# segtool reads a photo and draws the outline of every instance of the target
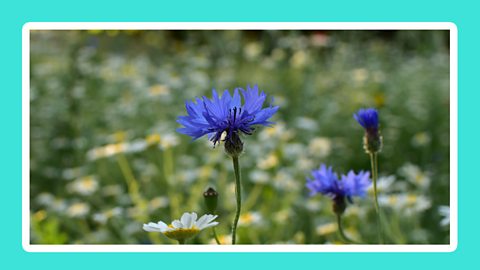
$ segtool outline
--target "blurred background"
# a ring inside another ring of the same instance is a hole
[[[158,233],[148,233],[142,230],[143,223],[178,219],[183,212],[205,213],[202,192],[212,185],[219,192],[218,233],[222,242],[231,243],[230,230],[235,210],[234,179],[231,161],[220,147],[213,148],[206,137],[193,142],[189,137],[176,132],[178,115],[186,115],[184,102],[203,95],[210,97],[212,87],[220,91],[257,84],[281,107],[274,117],[275,125],[258,129],[255,134],[244,138],[245,151],[240,160],[244,187],[242,212],[237,241],[244,244],[340,244],[330,199],[322,196],[309,197],[305,187],[306,177],[323,162],[340,172],[370,170],[370,161],[362,146],[363,130],[351,115],[362,107],[379,108],[384,147],[379,157],[379,195],[387,243],[404,244],[449,243],[449,31],[113,31],[31,31],[30,150],[31,242],[35,244],[170,244],[175,242]],[[347,236],[365,243],[376,243],[376,223],[372,195],[348,205],[344,219]],[[189,243],[213,243],[211,231],[207,229]]]

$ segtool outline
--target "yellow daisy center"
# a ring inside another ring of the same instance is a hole
[[[177,228],[173,230],[165,232],[163,234],[169,238],[177,240],[184,240],[192,237],[196,235],[196,234],[201,231],[196,227],[195,226],[193,227],[188,229],[182,228]],[[174,227],[170,224],[169,227],[172,228]]]

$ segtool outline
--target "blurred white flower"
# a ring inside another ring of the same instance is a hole
[[[204,165],[197,169],[197,177],[200,179],[216,178],[215,177],[217,173],[217,172],[212,166],[208,165]]]
[[[260,54],[262,50],[262,47],[260,43],[256,42],[253,42],[246,44],[244,48],[244,53],[245,57],[249,60],[255,60]]]
[[[240,216],[238,225],[241,226],[256,225],[260,225],[263,223],[263,219],[262,215],[258,212],[247,212],[245,213],[244,213]]]
[[[404,165],[399,169],[399,173],[406,178],[406,180],[413,184],[417,186],[425,189],[429,187],[431,179],[430,180],[429,173],[427,172],[423,172],[418,166],[408,163]]]
[[[308,148],[310,154],[313,156],[321,158],[326,158],[324,157],[330,156],[329,155],[331,151],[331,140],[325,137],[316,137],[310,141]]]
[[[41,205],[45,206],[49,206],[53,204],[55,200],[55,198],[52,194],[44,192],[42,192],[36,197],[36,201]]]
[[[51,205],[48,207],[53,210],[52,211],[60,213],[63,213],[67,208],[67,204],[65,200],[60,198],[55,198],[55,199]]]
[[[293,55],[290,60],[290,65],[294,68],[301,68],[305,67],[309,60],[308,57],[309,57],[307,53],[305,51],[301,50],[300,51],[296,51]]]
[[[87,158],[90,160],[94,160],[102,158],[109,157],[122,153],[126,152],[128,149],[128,144],[126,143],[116,143],[114,144],[109,144],[102,147],[93,148],[87,152]]]
[[[85,237],[89,240],[87,240],[86,243],[99,244],[103,244],[107,242],[109,242],[111,236],[109,230],[102,228],[98,229],[100,230],[94,231],[90,234]]]
[[[177,182],[188,184],[198,179],[198,174],[197,170],[183,170],[177,173],[175,178]],[[173,182],[172,184],[174,184]]]
[[[88,204],[81,202],[76,202],[78,203],[74,203],[68,207],[67,212],[67,214],[71,217],[82,217],[86,216],[89,212],[90,211],[90,207]]]
[[[286,222],[291,216],[289,209],[282,209],[274,214],[274,217],[273,217],[276,222],[282,224]]]
[[[278,158],[276,154],[272,152],[264,157],[261,158],[258,162],[258,168],[261,169],[265,170],[273,168],[277,166],[279,162]]]
[[[233,243],[232,242],[232,238],[231,234],[227,234],[229,235],[218,235],[218,238],[220,242],[220,244],[224,245]],[[216,244],[216,241],[213,237],[208,244]]]
[[[104,224],[111,218],[122,215],[124,211],[124,209],[120,207],[115,207],[113,208],[99,213],[95,213],[93,216],[93,220],[101,224]]]
[[[306,150],[304,145],[299,143],[289,143],[285,145],[283,149],[284,153],[286,159],[291,160],[297,160],[300,155],[301,157],[304,153],[305,155]]]
[[[141,231],[140,225],[139,227],[137,222],[131,222],[127,224],[122,228],[122,233],[123,233],[128,236],[135,234]]]
[[[288,170],[284,169],[280,169],[274,177],[273,180],[273,184],[276,189],[280,190],[297,191],[299,190],[301,185],[300,182],[295,180],[292,175]]]
[[[128,153],[135,153],[144,151],[147,147],[148,145],[147,141],[146,141],[142,139],[139,139],[129,143],[125,143],[126,147],[125,152]]]
[[[354,81],[358,83],[362,83],[368,78],[369,74],[367,70],[363,68],[357,68],[359,69],[354,69],[352,72],[353,77]]]
[[[147,144],[148,145],[152,145],[160,143],[161,139],[161,138],[160,134],[156,133],[154,133],[146,136],[145,140]]]
[[[115,144],[111,144],[107,145],[103,148],[104,152],[103,151],[104,157],[109,157],[115,155],[119,153],[123,153],[124,152],[128,149],[128,145],[125,143],[119,143]]]
[[[70,180],[70,179],[74,179],[78,177],[79,177],[84,174],[86,170],[84,168],[80,167],[75,167],[77,168],[70,168],[63,170],[62,175],[63,178]]]
[[[440,221],[440,225],[445,227],[450,225],[450,207],[448,206],[440,206],[438,207],[438,211],[440,215],[441,217],[442,215],[442,220]]]
[[[316,121],[313,119],[305,117],[297,117],[295,121],[297,128],[307,130],[314,131],[318,129],[318,126],[317,121]]]
[[[420,133],[416,133],[412,138],[411,142],[413,146],[420,147],[428,145],[431,141],[431,137],[428,132],[418,132]]]
[[[387,176],[383,176],[378,178],[377,183],[377,192],[380,193],[387,192],[391,191],[393,185],[396,180],[396,178],[394,175],[391,175]],[[369,188],[369,193],[373,194],[373,186],[372,184]]]
[[[108,220],[107,216],[103,213],[95,213],[93,216],[93,220],[98,223],[103,224],[105,224]]]
[[[274,125],[274,126],[263,128],[259,135],[259,139],[262,141],[270,141],[273,139],[279,139],[283,141],[286,141],[290,139],[293,135],[292,131],[288,130],[286,127],[284,122],[279,122]]]
[[[294,242],[294,244],[305,244],[305,234],[306,233],[299,231],[293,236]]]
[[[97,191],[99,185],[97,180],[96,180],[95,176],[91,175],[83,177],[82,177],[75,180],[71,183],[67,187],[70,192],[79,193],[77,194],[84,195],[90,195]]]
[[[159,208],[163,208],[169,205],[169,200],[167,197],[163,196],[158,196],[149,201],[148,206],[149,211],[152,212],[159,209]]]
[[[310,211],[315,212],[319,211],[321,208],[321,202],[317,200],[307,200],[305,204],[305,208]]]
[[[193,71],[188,74],[187,75],[188,81],[189,79],[191,85],[194,85],[200,89],[203,89],[208,88],[209,84],[210,83],[208,74],[202,71]],[[195,94],[193,93],[192,92],[190,96],[192,96]]]
[[[389,207],[403,213],[408,216],[411,216],[429,209],[431,206],[431,201],[426,197],[422,195],[410,194],[400,193],[402,194],[381,195],[380,194],[378,198],[379,204],[385,207]]]
[[[366,218],[366,217],[368,210],[366,207],[360,207],[357,205],[353,204],[346,208],[344,215],[347,217],[352,216],[358,217],[362,219]]]
[[[268,182],[270,178],[270,176],[267,172],[260,170],[253,170],[249,175],[249,180],[253,182],[254,183],[260,183],[264,184]]]
[[[177,136],[171,133],[167,133],[167,134],[162,135],[160,141],[160,148],[164,150],[178,145],[179,144],[179,140]]]
[[[337,231],[338,227],[336,223],[335,222],[331,222],[331,223],[322,224],[316,227],[316,233],[321,236],[322,236],[334,233]]]
[[[101,191],[101,193],[105,196],[117,196],[123,193],[123,190],[121,186],[119,185],[107,185],[109,186],[104,186]]]
[[[411,232],[411,236],[414,241],[417,242],[424,243],[428,243],[428,237],[429,233],[427,230],[420,228],[416,228]]]
[[[315,165],[312,159],[304,157],[299,157],[297,160],[296,165],[299,170],[304,171],[311,170]]]
[[[398,198],[398,196],[394,194],[394,195],[379,194],[378,197],[378,202],[380,206],[385,206],[399,209]]]
[[[273,48],[271,55],[272,59],[276,61],[280,61],[284,59],[286,55],[285,51],[284,50],[279,48],[275,48],[274,50]]]
[[[170,88],[166,85],[161,84],[157,84],[152,86],[148,89],[149,96],[155,97],[153,96],[159,96],[164,97],[170,95]]]
[[[407,205],[405,210],[407,215],[412,215],[418,213],[424,212],[426,210],[430,209],[432,204],[430,200],[426,197],[422,195],[416,196],[418,195],[409,194],[406,199],[407,201]]]

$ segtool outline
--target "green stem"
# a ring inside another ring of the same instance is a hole
[[[233,162],[235,177],[235,186],[236,204],[237,204],[235,217],[234,220],[232,230],[232,245],[236,244],[236,235],[237,225],[240,217],[241,209],[241,180],[239,164],[238,156],[233,156],[232,158]]]
[[[341,220],[341,215],[339,214],[337,214],[337,219],[338,231],[342,239],[345,243],[358,244],[358,243],[352,240],[346,236],[343,230],[343,228]]]
[[[253,207],[262,193],[263,189],[263,184],[259,184],[257,183],[249,193],[247,197],[246,196],[245,201],[243,205],[243,209],[248,212],[249,209]]]
[[[175,195],[176,191],[176,187],[174,182],[172,178],[174,174],[174,167],[173,160],[174,156],[171,148],[166,148],[168,149],[163,150],[163,167],[164,177],[167,184],[167,190],[166,192],[170,200],[170,210],[171,216],[180,216],[180,205],[179,196]]]
[[[185,242],[185,239],[178,239],[179,245],[181,245],[185,244],[186,240]]]
[[[380,208],[378,202],[377,190],[377,186],[378,168],[377,153],[373,152],[374,153],[370,153],[371,165],[372,174],[372,178],[374,190],[374,194],[375,208],[377,220],[377,224],[378,230],[377,230],[379,242],[380,244],[384,244],[383,231],[380,214]]]
[[[126,180],[128,193],[134,203],[134,204],[139,205],[141,204],[141,200],[139,191],[139,187],[132,170],[129,165],[128,161],[124,155],[120,153],[117,157],[117,161],[123,175],[125,179]]]
[[[219,239],[218,238],[215,227],[212,227],[212,229],[214,237],[215,240],[218,245],[221,245],[221,243]]]

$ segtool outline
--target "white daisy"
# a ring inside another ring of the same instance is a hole
[[[438,209],[439,214],[442,216],[442,220],[440,221],[440,225],[445,227],[449,225],[450,223],[450,207],[448,206],[439,206]]]
[[[194,212],[190,213],[184,213],[180,220],[175,220],[169,225],[161,221],[157,223],[151,222],[143,225],[143,230],[150,232],[160,232],[169,238],[174,239],[182,243],[187,239],[192,237],[199,233],[202,230],[206,228],[215,226],[220,223],[214,221],[217,217],[217,215],[212,215],[208,214],[204,215],[197,220],[197,214]]]

